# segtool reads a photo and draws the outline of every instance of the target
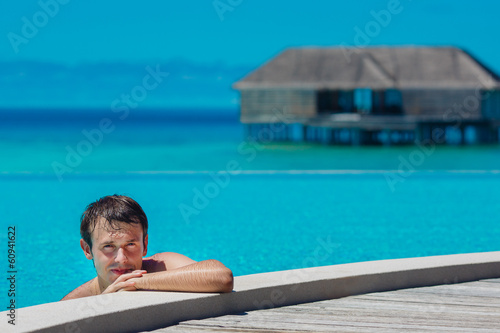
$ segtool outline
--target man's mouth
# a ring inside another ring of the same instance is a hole
[[[121,275],[123,274],[132,272],[132,269],[113,269],[110,271],[117,275]]]

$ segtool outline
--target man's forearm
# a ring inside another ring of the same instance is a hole
[[[141,278],[134,279],[135,283],[135,287],[139,290],[185,291],[192,292],[231,292],[233,287],[233,276],[231,271],[221,263],[215,260],[208,260],[197,262],[171,271],[167,271],[145,274]]]

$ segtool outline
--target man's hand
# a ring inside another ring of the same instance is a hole
[[[148,271],[142,270],[136,270],[130,273],[120,275],[117,279],[101,293],[104,294],[115,292],[128,291],[134,291],[138,289],[135,286],[135,281],[132,279],[140,278]]]

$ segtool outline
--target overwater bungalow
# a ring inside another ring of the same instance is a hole
[[[331,144],[412,144],[422,142],[437,144],[457,144],[498,143],[500,136],[500,77],[466,51],[455,47],[324,47],[289,48],[233,85],[241,94],[241,122],[245,125],[247,136],[259,141],[314,141]]]

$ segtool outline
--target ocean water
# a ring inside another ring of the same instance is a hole
[[[265,145],[245,142],[242,127],[233,113],[180,113],[168,116],[145,115],[123,120],[106,113],[67,115],[49,113],[28,117],[24,114],[4,116],[0,126],[0,192],[2,224],[1,241],[6,244],[8,226],[16,226],[17,306],[21,307],[56,301],[79,285],[95,276],[92,263],[85,258],[79,246],[79,218],[86,205],[102,196],[115,193],[130,195],[142,205],[150,221],[150,237],[149,254],[166,251],[180,252],[196,260],[218,259],[231,268],[236,275],[371,260],[500,250],[500,204],[500,161],[498,145],[467,147],[333,147],[323,145],[279,143]],[[109,118],[114,128],[101,136],[95,132],[103,118]],[[86,144],[91,141],[84,133],[94,133],[94,143]],[[2,279],[1,290],[7,290],[6,279]],[[8,300],[5,291],[2,295],[5,305]]]

